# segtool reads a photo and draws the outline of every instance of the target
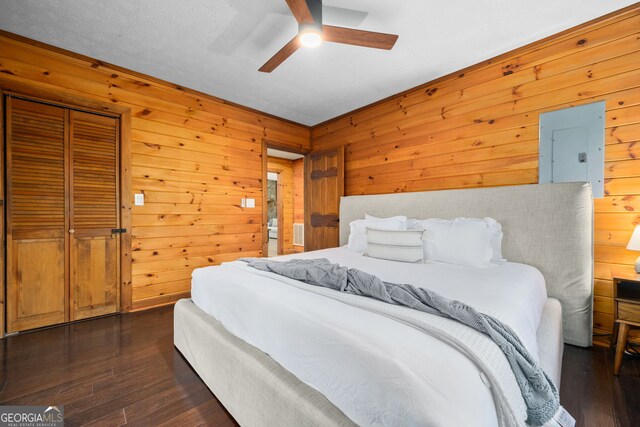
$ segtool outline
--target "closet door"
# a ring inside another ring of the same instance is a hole
[[[65,162],[65,148],[68,137],[65,124],[69,112],[62,108],[25,101],[13,98],[7,98],[7,140],[6,144],[7,184],[7,265],[7,329],[8,333],[64,322],[67,318],[68,273],[65,261],[65,250],[67,243],[67,212]]]
[[[71,304],[71,320],[87,318],[116,312],[118,308],[119,294],[118,278],[119,274],[119,244],[118,157],[118,119],[75,111],[70,111],[70,164],[71,168],[70,223]]]

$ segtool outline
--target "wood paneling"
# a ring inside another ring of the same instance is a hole
[[[294,203],[294,174],[293,161],[285,159],[272,157],[268,157],[268,171],[278,172],[277,199],[279,216],[278,221],[279,227],[278,232],[279,240],[278,244],[279,254],[288,254],[294,252],[293,241]]]
[[[93,102],[96,108],[120,113],[128,109],[121,126],[131,130],[131,142],[123,140],[122,153],[131,156],[132,181],[120,183],[126,195],[121,202],[134,221],[131,233],[122,236],[123,258],[132,260],[132,265],[122,261],[123,278],[128,268],[134,274],[130,283],[126,278],[122,284],[122,307],[136,309],[174,301],[188,293],[190,271],[195,267],[215,264],[242,256],[258,256],[262,254],[260,246],[262,205],[261,144],[264,138],[297,151],[308,151],[310,147],[310,131],[308,127],[277,118],[163,81],[0,31],[0,89],[26,94],[47,92],[51,98],[71,103],[80,102],[86,107]],[[170,255],[163,246],[138,256],[139,248],[149,246],[146,241],[174,240]],[[256,198],[256,208],[249,210],[239,207],[242,196]],[[131,206],[134,193],[145,193],[145,206]],[[231,237],[236,245],[226,245]],[[203,246],[211,249],[202,251]]]
[[[540,113],[601,100],[606,102],[605,198],[595,201],[595,278],[594,330],[599,333],[609,333],[612,325],[611,265],[632,265],[638,253],[626,251],[625,246],[635,224],[640,223],[640,164],[638,160],[640,135],[640,6],[635,6],[468,68],[319,125],[312,129],[312,146],[314,151],[345,145],[345,194],[352,195],[537,183],[538,177],[538,119]]]

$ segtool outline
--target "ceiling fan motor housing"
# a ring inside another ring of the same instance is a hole
[[[321,0],[305,0],[312,18],[313,18],[313,22],[306,22],[304,21],[299,23],[299,34],[303,34],[305,32],[315,32],[322,35],[322,4]]]

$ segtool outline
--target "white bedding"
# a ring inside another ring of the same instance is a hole
[[[494,426],[498,423],[491,393],[481,377],[479,369],[467,358],[439,340],[393,319],[288,285],[279,280],[240,269],[232,264],[194,270],[191,295],[195,304],[221,322],[230,332],[266,353],[304,382],[320,391],[358,425],[461,425]],[[387,281],[408,283],[429,288],[449,298],[460,300],[509,324],[534,356],[538,357],[536,333],[547,296],[542,275],[534,268],[522,264],[508,263],[484,270],[438,263],[410,264],[370,258],[339,248],[281,257],[277,259],[324,257],[343,265],[368,271]]]

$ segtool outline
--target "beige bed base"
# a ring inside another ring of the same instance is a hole
[[[564,342],[581,346],[591,346],[592,340],[593,262],[593,204],[590,185],[585,182],[491,188],[343,197],[340,206],[340,222],[341,244],[346,243],[350,221],[368,214],[380,216],[406,215],[413,218],[441,217],[450,218],[457,216],[478,217],[491,216],[500,222],[504,228],[503,253],[508,260],[532,265],[540,270],[545,278],[549,299],[544,309],[538,335],[541,365],[559,387]],[[264,353],[227,332],[219,322],[196,307],[191,300],[180,300],[175,307],[175,345],[216,396],[242,426],[346,426],[354,424],[320,393],[303,383]]]
[[[248,427],[260,426],[283,427],[312,427],[355,426],[353,422],[319,392],[302,382],[266,354],[230,333],[217,320],[200,309],[189,299],[183,299],[176,302],[174,314],[174,344],[209,388],[240,425]],[[547,299],[537,337],[540,350],[541,365],[559,387],[563,348],[561,303],[554,299]]]

